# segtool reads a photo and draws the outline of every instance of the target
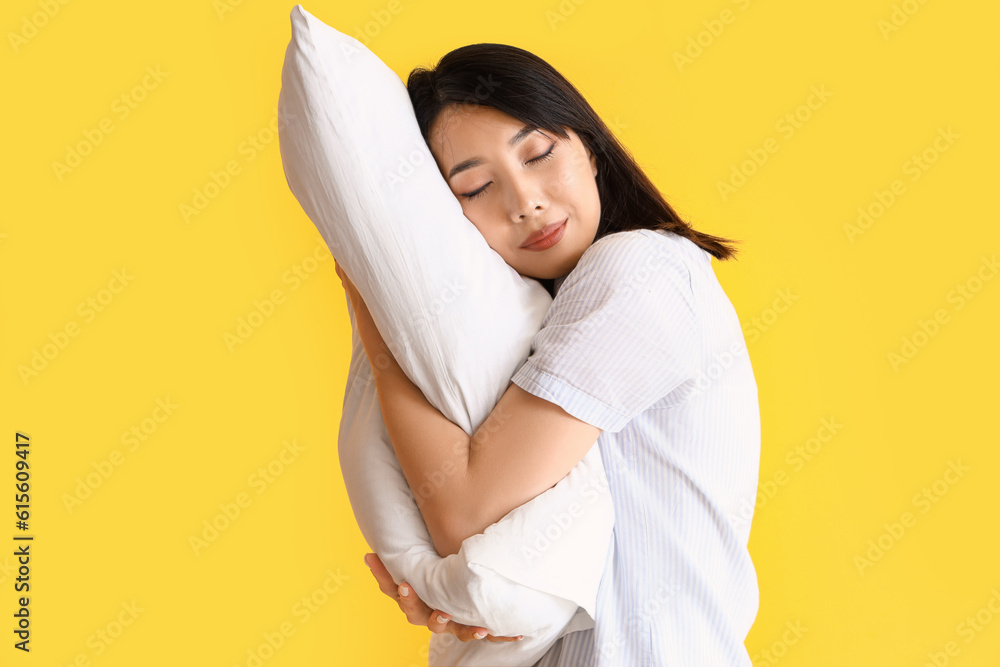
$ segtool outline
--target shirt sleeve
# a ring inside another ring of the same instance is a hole
[[[700,367],[701,347],[690,272],[677,245],[654,236],[663,233],[651,230],[632,230],[608,235],[591,244],[564,280],[532,341],[529,356],[514,374],[511,381],[532,394],[556,404],[570,414],[607,432],[619,432],[631,419],[696,375]]]

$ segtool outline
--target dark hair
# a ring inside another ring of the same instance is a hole
[[[406,85],[423,139],[429,144],[429,131],[438,115],[451,104],[489,105],[525,123],[567,139],[566,126],[574,130],[597,157],[596,182],[601,203],[601,213],[595,240],[616,232],[639,229],[664,229],[690,240],[720,260],[734,257],[737,250],[729,245],[738,242],[696,231],[678,215],[576,88],[543,59],[518,47],[494,43],[478,43],[457,48],[443,56],[434,69],[414,68],[409,74]]]

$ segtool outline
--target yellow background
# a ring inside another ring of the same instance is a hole
[[[429,632],[407,624],[361,562],[367,548],[353,520],[336,459],[336,436],[350,352],[346,300],[327,250],[285,183],[273,123],[292,3],[255,1],[158,3],[8,0],[0,11],[3,88],[2,395],[0,613],[2,665],[245,665],[271,633],[293,630],[264,665],[424,665]],[[1000,571],[997,567],[997,333],[1000,280],[983,280],[1000,247],[996,210],[1000,53],[994,36],[1000,10],[990,3],[745,1],[469,3],[427,0],[305,4],[316,17],[363,41],[401,76],[463,44],[486,41],[512,43],[544,57],[578,86],[680,212],[701,230],[743,240],[738,261],[714,264],[744,326],[760,391],[763,435],[759,496],[749,545],[760,582],[760,611],[746,644],[757,665],[993,665],[1000,650]],[[13,650],[14,579],[13,454],[16,431],[30,434],[32,474],[31,654]],[[196,216],[181,212],[233,160],[239,170]],[[249,501],[223,531],[196,551],[189,540],[239,500]],[[112,128],[69,173],[53,166],[103,125]],[[232,347],[225,338],[258,309],[266,313],[248,338]],[[858,207],[878,212],[879,199],[892,202],[857,235]],[[724,197],[719,188],[737,170],[747,179]],[[89,497],[66,505],[90,475]],[[263,483],[255,471],[270,465],[281,472]],[[746,163],[766,146],[764,164]]]

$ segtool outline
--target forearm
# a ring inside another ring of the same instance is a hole
[[[355,314],[360,336],[373,368],[383,420],[399,462],[438,553],[443,557],[458,552],[464,539],[480,533],[512,511],[555,485],[579,462],[595,442],[601,430],[567,414],[562,408],[510,384],[493,410],[471,437],[434,407],[404,373],[381,336],[361,298],[354,293]]]
[[[449,420],[425,398],[420,389],[410,381],[397,362],[378,331],[366,307],[362,305],[354,310],[359,334],[372,367],[384,422],[397,458],[439,555],[443,557],[458,552],[463,538],[456,537],[454,508],[468,507],[468,466],[471,438],[463,429]]]

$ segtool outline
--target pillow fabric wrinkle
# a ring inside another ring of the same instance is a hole
[[[291,11],[292,36],[285,53],[278,104],[280,156],[289,188],[365,301],[377,328],[404,372],[434,407],[471,437],[510,386],[513,375],[531,353],[531,343],[553,301],[539,281],[521,276],[503,261],[464,214],[421,136],[405,85],[400,78],[360,42],[326,24],[297,4]],[[525,635],[520,642],[462,642],[449,633],[431,635],[429,665],[534,665],[563,634],[594,627],[597,591],[611,549],[614,511],[597,443],[561,481],[463,542],[457,555],[438,556],[413,495],[434,491],[433,476],[411,491],[386,430],[371,364],[364,351],[350,299],[345,299],[352,328],[351,355],[337,440],[338,457],[351,508],[367,544],[376,552],[397,584],[406,581],[428,606],[448,612],[456,622],[482,626],[497,636]],[[585,509],[542,549],[535,548],[553,526],[552,517],[568,513],[574,504]]]

